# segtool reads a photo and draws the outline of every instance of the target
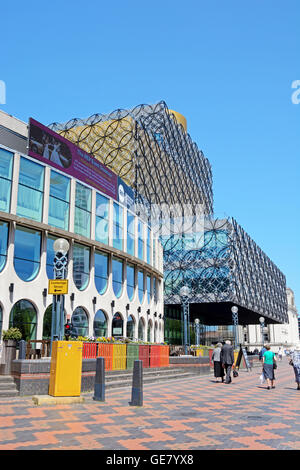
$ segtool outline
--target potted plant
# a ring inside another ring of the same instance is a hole
[[[16,359],[16,345],[18,340],[19,342],[22,338],[22,332],[17,328],[12,327],[2,332],[2,336],[4,344],[3,357],[2,359],[1,370],[0,372],[4,375],[10,375],[11,371],[11,367],[12,361]]]
[[[8,341],[10,340],[16,342],[16,341],[20,341],[22,337],[22,333],[21,332],[18,328],[12,327],[7,330],[4,330],[2,334],[2,337],[4,341]]]

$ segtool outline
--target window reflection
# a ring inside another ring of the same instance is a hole
[[[112,279],[113,289],[116,296],[118,298],[120,297],[122,293],[123,283],[123,261],[117,258],[113,258],[112,261]]]
[[[123,209],[119,204],[115,203],[113,205],[113,247],[118,249],[121,250],[123,249]]]
[[[91,190],[85,186],[77,182],[76,182],[75,205],[75,211],[74,232],[78,234],[83,236],[90,237],[90,223],[91,201]]]
[[[20,163],[17,208],[17,216],[24,217],[38,221],[42,220],[43,190],[44,182],[44,167],[21,156]]]
[[[127,253],[132,255],[133,257],[135,253],[135,216],[128,211],[127,212]]]
[[[99,251],[95,250],[95,282],[96,288],[99,293],[100,294],[104,294],[107,288],[108,274],[108,255]]]
[[[106,337],[107,335],[107,319],[105,314],[102,310],[98,310],[95,316],[93,328],[94,328],[94,336],[97,337]]]
[[[51,169],[50,186],[49,209],[48,220],[48,224],[65,230],[69,230],[69,217],[70,179],[63,175],[52,170]]]
[[[129,265],[128,263],[127,268],[127,292],[129,300],[132,300],[134,296],[135,280],[135,269],[133,265]]]
[[[76,286],[79,290],[83,290],[87,287],[89,282],[90,262],[90,250],[89,248],[79,244],[74,244],[73,249],[73,279]]]
[[[84,308],[82,307],[77,307],[74,311],[72,315],[71,323],[73,324],[72,334],[79,336],[88,336],[88,316]]]
[[[144,294],[144,275],[143,271],[139,271],[138,274],[138,294],[140,302],[141,303],[143,302]]]
[[[0,221],[0,272],[4,269],[6,262],[7,258],[7,254],[8,234],[8,223]]]
[[[0,148],[0,211],[9,212],[10,208],[11,184],[12,177],[13,157],[12,153]]]
[[[41,232],[17,225],[15,232],[14,257],[14,267],[17,274],[21,279],[28,282],[34,279],[38,274],[40,263]]]
[[[15,304],[12,309],[10,314],[9,327],[13,327],[17,328],[21,331],[22,335],[22,339],[26,341],[36,339],[37,317],[36,310],[32,303],[27,300],[23,299]]]
[[[130,314],[127,320],[127,327],[126,334],[127,338],[132,339],[133,341],[134,337],[134,325],[135,327],[134,319]]]
[[[108,244],[108,238],[109,216],[109,199],[101,194],[97,193],[96,196],[96,222],[95,235],[95,239],[105,244]]]

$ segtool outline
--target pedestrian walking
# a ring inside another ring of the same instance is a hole
[[[216,382],[219,382],[218,378],[221,378],[221,382],[224,382],[224,375],[225,375],[223,366],[221,360],[221,353],[222,343],[217,343],[217,344],[212,354],[212,359],[214,367],[214,377],[217,379]]]
[[[265,346],[266,350],[263,355],[263,367],[262,371],[265,378],[267,382],[267,389],[274,388],[275,388],[274,382],[275,378],[274,369],[277,368],[276,359],[275,353],[270,350],[270,345],[268,344]]]
[[[220,358],[226,373],[225,382],[227,384],[232,383],[231,374],[232,367],[234,363],[234,353],[232,345],[231,347],[231,342],[230,340],[226,340],[224,345],[223,346],[222,345]]]
[[[300,390],[300,346],[297,346],[291,355],[291,360],[290,358],[289,364],[293,366],[295,376],[295,380],[297,384],[297,390]]]
[[[265,345],[263,345],[259,353],[259,360],[262,361],[263,359],[263,355],[266,350],[266,349]]]
[[[283,353],[283,348],[284,347],[280,346],[278,352],[278,360],[282,361]]]

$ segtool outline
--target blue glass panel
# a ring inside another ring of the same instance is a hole
[[[147,276],[147,297],[148,303],[150,303],[151,297],[151,277],[149,276]]]
[[[96,216],[103,218],[108,220],[109,212],[109,199],[106,197],[98,193],[96,195]]]
[[[79,183],[76,183],[76,184],[75,205],[78,207],[87,211],[91,211],[91,189],[88,188],[84,186]]]
[[[87,287],[89,282],[90,262],[90,249],[82,245],[74,244],[73,249],[73,279],[76,286],[79,290],[83,290]]]
[[[104,294],[107,288],[108,274],[108,255],[105,254],[97,251],[95,251],[95,283],[97,291],[101,294]]]
[[[105,314],[102,310],[98,310],[95,316],[94,321],[94,336],[97,337],[103,337],[107,336],[107,319]]]
[[[54,279],[54,262],[55,252],[53,247],[54,243],[57,238],[49,236],[48,235],[47,242],[47,250],[46,265],[46,269],[47,275],[49,279]]]
[[[11,182],[2,178],[0,178],[0,211],[7,212],[9,212],[10,208],[11,187]]]
[[[133,255],[134,257],[135,251],[135,219],[134,215],[133,215],[128,212],[127,213],[127,253]]]
[[[65,230],[69,230],[69,203],[55,198],[50,196],[49,201],[49,205],[48,224]]]
[[[114,203],[113,206],[113,247],[122,250],[123,248],[123,208],[116,203]]]
[[[115,258],[113,258],[112,261],[112,279],[113,289],[116,296],[118,298],[121,296],[123,287],[123,261]]]
[[[78,234],[86,237],[90,237],[90,213],[77,207],[75,207],[75,215],[74,228],[74,232]]]
[[[36,276],[39,270],[40,262],[40,253],[41,233],[21,226],[17,226],[15,233],[14,256],[14,264],[15,270],[17,274],[21,279],[25,281],[29,281],[33,280]]]
[[[73,325],[73,331],[71,331],[79,336],[88,336],[88,317],[86,312],[83,307],[77,307],[73,312],[71,321]]]
[[[12,153],[0,148],[0,211],[9,212],[10,208],[11,184],[12,173],[13,157]]]
[[[52,170],[51,169],[50,186],[50,196],[52,196],[63,201],[68,202],[69,202],[70,196],[70,178],[67,177],[63,175]]]
[[[0,148],[0,177],[11,180],[12,178],[13,153],[12,155],[12,153],[6,150]]]
[[[141,271],[139,271],[138,274],[138,293],[140,302],[142,303],[144,296],[144,273]]]
[[[6,263],[7,255],[8,232],[8,223],[0,221],[0,272],[2,271]]]
[[[134,295],[134,289],[135,281],[134,277],[135,275],[135,271],[134,266],[130,265],[127,265],[127,292],[129,300],[132,300]]]
[[[151,229],[147,228],[147,263],[150,264],[150,230]]]
[[[44,167],[34,162],[23,157],[21,157],[20,162],[19,180],[19,184],[25,185],[32,189],[35,189],[39,191],[43,191],[44,179]]]
[[[142,260],[144,259],[144,241],[143,236],[144,224],[140,221],[138,221],[138,258]]]

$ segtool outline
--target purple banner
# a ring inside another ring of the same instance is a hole
[[[118,176],[94,157],[52,130],[31,118],[29,120],[29,142],[28,155],[57,169],[91,186],[116,200],[118,199]]]

